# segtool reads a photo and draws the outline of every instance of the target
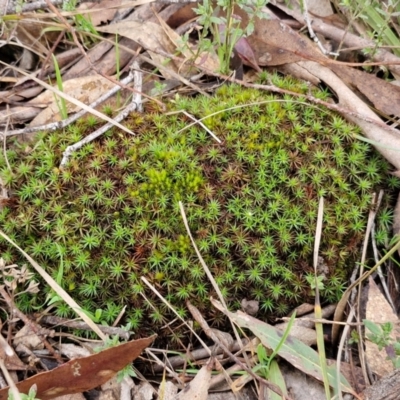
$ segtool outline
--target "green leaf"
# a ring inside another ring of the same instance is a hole
[[[365,319],[363,322],[366,328],[372,333],[376,335],[382,335],[382,330],[380,326],[371,321]]]
[[[281,372],[277,361],[273,360],[270,365],[268,377],[268,380],[272,383],[273,383],[279,387],[284,395],[288,395],[287,390],[284,378]],[[268,399],[273,400],[281,400],[282,398],[281,396],[269,389],[268,390]]]
[[[210,20],[211,22],[217,24],[221,24],[225,22],[223,18],[212,16],[211,15]]]
[[[46,304],[48,305],[48,306],[58,302],[62,300],[62,298],[60,296],[56,295],[51,295],[48,300]]]
[[[266,363],[268,360],[268,356],[266,350],[266,348],[260,344],[260,345],[257,346],[257,356],[260,363]]]

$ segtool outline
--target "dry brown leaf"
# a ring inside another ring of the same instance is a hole
[[[35,384],[37,385],[37,392],[36,396],[42,400],[46,400],[63,395],[83,392],[101,385],[109,380],[119,371],[139,356],[142,351],[153,342],[155,336],[128,342],[102,351],[96,354],[70,361],[50,371],[38,374],[21,382],[16,386],[21,393],[28,393],[29,389]],[[8,396],[8,387],[0,390],[0,400],[7,400]]]
[[[14,350],[0,333],[0,359],[4,360],[5,366],[8,370],[12,371],[21,370],[26,370],[27,368],[26,366],[20,359],[17,355]]]
[[[87,57],[82,58],[64,74],[65,79],[71,79],[80,76],[86,75],[93,69],[88,60],[89,58],[94,65],[96,65],[97,73],[107,75],[114,75],[117,70],[115,52],[115,46],[112,39],[109,41],[102,41],[97,44],[88,50]],[[154,3],[153,0],[124,0],[124,4],[129,3],[129,7],[136,7],[132,13],[125,18],[125,20],[130,20],[147,21],[155,18],[153,9],[157,11],[163,8],[165,4],[159,3]],[[120,57],[119,64],[120,70],[125,67],[137,52],[139,47],[137,43],[127,38],[122,37],[118,42],[120,49],[119,53]],[[142,7],[137,7],[140,3]]]
[[[255,57],[255,55],[251,46],[247,39],[242,37],[238,41],[235,45],[235,50],[243,62],[245,64],[250,66],[256,70],[257,72],[261,72],[262,71],[260,67],[258,66],[257,62],[258,62]]]
[[[163,64],[167,62],[167,57],[157,52],[162,52],[172,54],[176,52],[176,47],[167,36],[161,26],[157,23],[150,21],[137,21],[132,20],[128,21],[123,21],[110,25],[104,27],[98,28],[99,31],[108,33],[117,34],[128,38],[138,43],[139,45],[148,50],[153,60]],[[174,62],[170,61],[167,66],[175,72],[178,72],[179,68]],[[165,78],[171,78],[167,73],[163,72]]]
[[[86,104],[90,104],[112,88],[115,84],[103,77],[98,75],[90,75],[83,77],[73,79],[63,82],[63,92],[68,94]],[[51,122],[60,121],[61,117],[54,93],[49,90],[47,90],[33,100],[26,104],[33,106],[47,104],[49,105],[33,119],[29,125],[30,127],[43,125]],[[67,102],[67,107],[68,113],[72,113],[80,111],[80,107],[74,104]]]
[[[90,355],[91,354],[88,348],[76,345],[72,343],[61,343],[57,346],[60,353],[65,356],[69,359],[73,359],[77,358],[86,357]]]
[[[46,28],[50,28],[52,24],[57,25],[50,18],[42,19],[36,19],[32,16],[31,18],[23,18],[19,20],[15,27],[15,33],[19,43],[24,45],[28,48],[45,56],[47,55],[49,46],[56,41],[59,34],[58,30],[44,29]]]
[[[63,76],[63,80],[69,80],[77,77],[86,76],[91,73],[92,68],[91,64],[95,65],[99,74],[112,75],[115,73],[116,69],[115,67],[116,63],[115,52],[113,44],[105,41],[101,41],[92,47],[88,52],[87,57],[81,57],[72,67],[67,70]],[[110,57],[110,53],[112,53],[113,59],[113,63],[105,62],[105,58]],[[125,65],[121,60],[120,68],[123,68]],[[125,51],[121,49],[120,58]]]
[[[208,396],[208,392],[211,378],[211,374],[214,364],[214,360],[212,357],[207,364],[203,366],[192,381],[178,394],[177,399],[180,400],[206,400]]]
[[[124,36],[138,43],[139,45],[148,50],[153,60],[159,63],[164,64],[168,61],[168,57],[159,53],[175,54],[178,47],[181,47],[181,37],[164,23],[163,26],[157,23],[149,21],[123,21],[97,29],[102,32],[117,34]],[[218,64],[215,57],[210,53],[201,53],[195,62],[203,67],[214,71],[218,69]],[[168,66],[174,71],[186,77],[193,75],[196,71],[183,63],[180,64],[170,59]],[[193,52],[187,49],[180,49],[188,61],[197,50],[193,49]],[[163,71],[163,75],[168,79],[171,77]]]
[[[197,3],[191,3],[183,4],[175,5],[178,8],[173,8],[169,14],[165,15],[163,9],[163,15],[166,22],[172,29],[175,29],[195,18],[196,18],[197,14],[192,10],[197,7]]]
[[[381,324],[387,322],[392,322],[395,328],[394,329],[390,336],[393,341],[396,341],[396,336],[400,336],[400,330],[398,327],[398,318],[392,309],[392,308],[379,289],[371,277],[369,279],[369,285],[368,298],[366,308],[366,319],[377,324]],[[369,340],[366,340],[366,358],[369,366],[373,373],[377,374],[380,377],[390,374],[395,369],[391,361],[387,359],[388,356],[385,349],[379,350],[378,346]]]
[[[36,117],[41,111],[41,107],[27,107],[18,106],[10,108],[8,111],[5,107],[0,113],[0,121],[4,126],[9,119],[12,124],[21,124],[29,121]]]
[[[252,48],[259,66],[277,66],[304,60],[304,58],[289,51],[282,48],[271,45],[270,43],[258,37],[254,36],[249,36],[248,41]]]
[[[342,65],[333,64],[329,64],[329,68],[335,72],[349,87],[358,89],[374,106],[378,110],[388,115],[400,116],[400,87],[392,84],[372,74]]]
[[[332,5],[330,1],[328,0],[307,0],[307,6],[309,13],[322,17],[330,16],[333,12]]]
[[[30,326],[26,325],[16,333],[13,342],[14,347],[18,349],[19,346],[22,345],[32,350],[36,350],[44,348],[43,340],[32,330]]]
[[[291,316],[294,312],[296,313],[296,317],[300,317],[301,316],[309,313],[314,312],[315,307],[313,304],[307,303],[302,303],[302,304],[295,308],[290,314]]]
[[[103,0],[100,2],[92,2],[84,3],[80,4],[77,10],[87,11],[88,10],[94,10],[89,13],[84,14],[89,16],[91,21],[94,26],[98,26],[102,24],[112,20],[117,12],[117,8],[108,8],[112,6],[114,7],[121,4],[121,0]]]
[[[81,393],[78,393],[69,395],[62,396],[58,396],[53,400],[86,400],[86,397]],[[105,399],[102,400],[106,400],[106,397]]]
[[[252,35],[247,38],[255,54],[255,58],[261,66],[275,66],[303,60],[310,60],[322,62],[326,62],[328,59],[324,57],[311,41],[297,33],[281,21],[272,19],[257,19],[255,22],[255,29]]]
[[[176,49],[181,48],[180,50],[187,60],[191,60],[197,52],[197,47],[193,46],[190,50],[186,47],[182,45],[182,38],[172,29],[166,24],[164,20],[157,15],[160,24],[171,41],[175,45]],[[219,68],[219,62],[217,56],[212,52],[201,52],[194,61],[194,65],[200,65],[203,67],[212,71],[217,71]],[[185,68],[184,71],[187,70],[186,74],[190,73],[194,68]],[[184,64],[179,68],[183,73]]]

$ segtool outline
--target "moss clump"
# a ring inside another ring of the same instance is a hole
[[[132,136],[114,130],[78,151],[64,170],[58,169],[63,150],[88,132],[84,121],[64,131],[41,135],[32,150],[23,145],[7,153],[13,173],[7,171],[5,160],[1,160],[1,175],[18,200],[17,205],[4,208],[0,214],[1,226],[18,244],[55,276],[62,260],[64,268],[63,285],[77,301],[90,310],[104,308],[106,319],[113,320],[122,305],[128,304],[128,320],[137,328],[151,328],[172,316],[165,306],[144,286],[139,277],[146,276],[183,316],[187,314],[184,302],[189,299],[211,319],[218,320],[208,305],[211,288],[187,237],[179,211],[178,199],[184,203],[189,224],[202,254],[227,300],[235,308],[244,297],[259,300],[262,314],[271,317],[285,313],[293,306],[311,297],[311,291],[306,278],[312,271],[312,255],[319,197],[325,196],[324,226],[320,253],[327,267],[323,297],[331,301],[336,300],[346,282],[348,273],[359,258],[359,249],[364,233],[373,189],[398,185],[398,180],[388,176],[389,165],[365,143],[353,138],[356,128],[330,112],[288,97],[280,98],[233,86],[223,86],[212,99],[201,97],[176,99],[171,109],[185,109],[199,118],[209,116],[204,122],[223,142],[219,145],[202,127],[193,126],[180,132],[192,122],[183,115],[162,115],[151,105],[143,115],[132,115],[127,123],[138,135]],[[2,240],[0,250],[7,261],[16,261],[17,253]],[[27,308],[35,302],[22,301],[20,306]],[[59,314],[68,313],[65,308],[59,307]],[[256,102],[254,106],[233,107]],[[149,303],[141,296],[144,291]]]

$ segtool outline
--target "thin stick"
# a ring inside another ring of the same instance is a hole
[[[114,124],[108,123],[97,130],[93,132],[80,141],[74,144],[67,147],[63,154],[63,157],[59,167],[62,168],[66,166],[71,156],[74,152],[82,147],[86,144],[94,140],[113,127]],[[116,122],[119,122],[125,119],[131,112],[135,110],[139,107],[142,108],[141,96],[140,92],[137,92],[132,102],[119,114],[112,119]],[[135,78],[135,86],[141,85],[140,86],[141,89],[142,80],[141,76],[142,74],[140,70],[134,70],[133,74]]]
[[[180,200],[179,202],[179,206],[182,218],[187,232],[190,238],[192,245],[207,276],[211,283],[219,298],[221,303],[226,310],[228,310],[228,308],[224,298],[212,274],[201,255],[201,254],[195,242],[190,229],[186,216],[183,204]],[[233,329],[237,342],[239,343],[241,342],[239,334],[236,327],[231,319],[229,319]],[[246,353],[242,353],[248,365],[250,365],[249,360]],[[216,339],[214,334],[212,338],[215,342]],[[220,343],[220,341],[217,342]]]
[[[340,387],[340,378],[341,370],[340,372],[341,361],[341,357],[348,332],[352,324],[350,321],[354,318],[355,314],[355,310],[351,306],[349,316],[347,317],[347,321],[344,323],[345,327],[339,343],[338,351],[336,363],[336,373],[337,387]],[[341,400],[342,396],[342,395],[340,391],[339,392],[339,397]]]
[[[323,54],[326,55],[339,56],[339,53],[331,52],[330,52],[324,48],[324,47],[315,33],[312,27],[311,21],[309,17],[307,2],[307,0],[303,0],[302,3],[303,3],[304,13],[303,12],[305,22],[306,22],[309,34],[311,39],[316,43]]]
[[[0,358],[0,368],[10,388],[10,390],[14,400],[22,400],[20,393],[17,388],[6,367],[3,359]]]
[[[222,141],[208,128],[201,122],[201,120],[196,119],[196,118],[186,111],[184,110],[178,110],[180,111],[175,111],[167,113],[166,115],[172,115],[182,113],[185,115],[193,121],[194,121],[194,124],[197,124],[203,128],[206,132],[210,134],[211,137],[219,143],[222,143]],[[181,132],[180,130],[178,133]],[[192,126],[192,125],[193,124],[189,125]]]

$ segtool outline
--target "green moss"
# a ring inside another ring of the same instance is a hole
[[[183,202],[191,230],[206,262],[230,304],[238,304],[243,297],[260,300],[261,315],[272,318],[313,297],[305,277],[312,272],[312,257],[319,196],[325,196],[324,226],[320,253],[329,269],[323,297],[331,301],[337,300],[356,261],[364,234],[372,191],[380,187],[399,187],[399,181],[388,175],[389,165],[366,144],[352,138],[359,130],[327,110],[304,104],[288,97],[278,98],[253,90],[225,85],[214,97],[176,98],[170,109],[184,109],[200,118],[209,115],[203,122],[223,143],[217,143],[200,127],[194,126],[180,131],[191,123],[184,115],[164,116],[151,104],[144,115],[133,114],[127,123],[137,136],[130,136],[113,130],[75,153],[64,171],[58,168],[64,148],[92,130],[96,120],[83,121],[63,131],[40,136],[34,148],[27,152],[23,146],[14,146],[8,158],[13,172],[8,171],[3,156],[0,166],[2,178],[17,196],[18,205],[0,211],[2,228],[55,277],[63,253],[64,273],[63,285],[77,301],[93,311],[98,308],[112,310],[112,315],[117,314],[118,306],[128,304],[128,318],[137,328],[152,329],[171,318],[171,314],[152,292],[144,288],[140,277],[144,276],[185,315],[184,302],[189,298],[210,320],[220,321],[206,299],[213,292],[188,239],[179,211],[178,200]],[[384,233],[391,220],[390,211],[385,211],[378,229],[380,244],[388,239]],[[18,261],[17,253],[1,239],[0,250],[10,260]],[[308,89],[297,85],[299,93]],[[143,300],[143,291],[151,304]],[[60,316],[68,312],[60,307]],[[251,107],[243,105],[259,102]]]

